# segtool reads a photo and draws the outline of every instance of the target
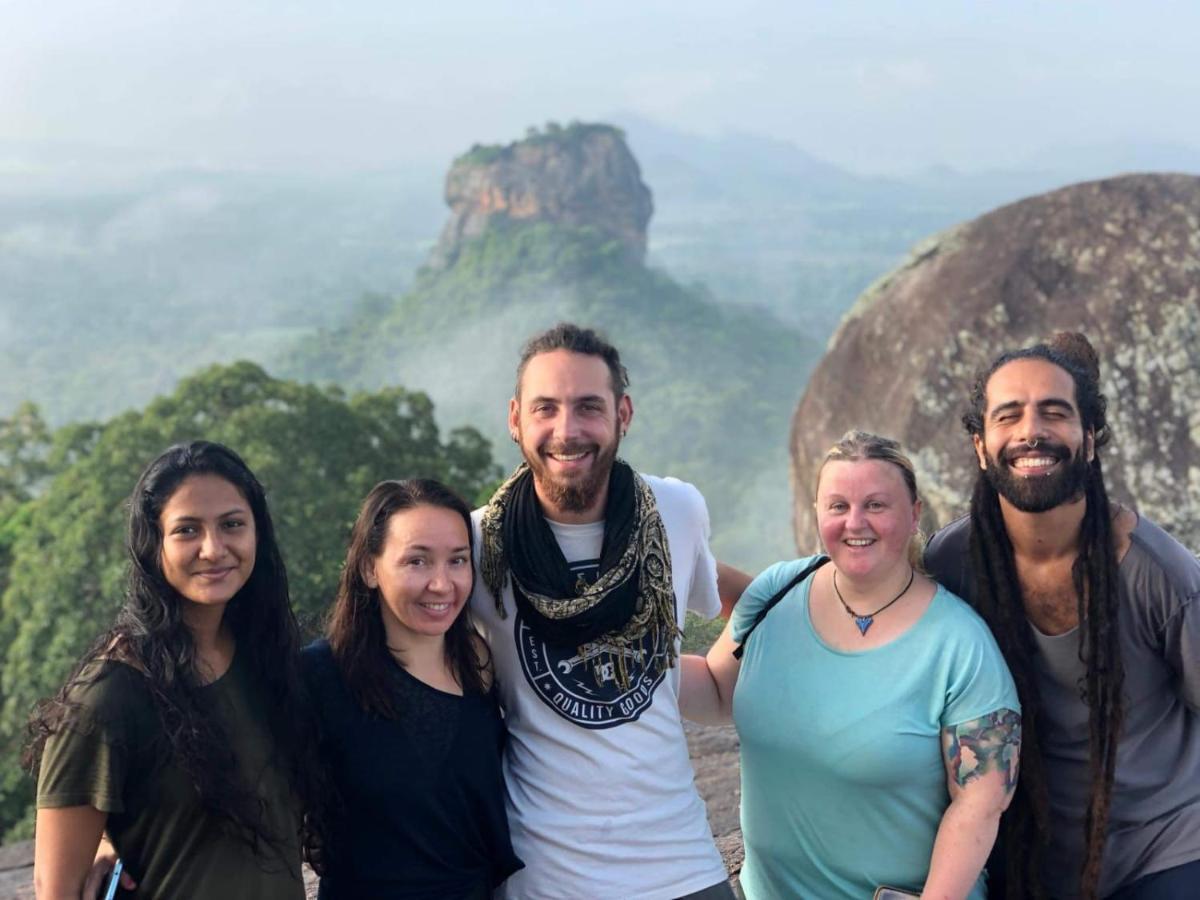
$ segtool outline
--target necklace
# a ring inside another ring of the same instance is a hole
[[[835,593],[845,611],[854,621],[860,632],[864,637],[874,620],[874,617],[888,608],[900,599],[910,589],[915,577],[915,569],[910,568],[910,577],[904,588],[893,598],[874,612],[866,615],[859,615],[848,605],[841,594],[836,582],[836,568],[834,571],[832,580]]]

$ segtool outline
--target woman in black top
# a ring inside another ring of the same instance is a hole
[[[490,658],[465,609],[473,584],[471,514],[463,501],[437,481],[415,480],[379,483],[366,498],[354,528],[326,638],[303,651],[303,666],[322,726],[322,753],[333,788],[329,811],[324,814],[322,845],[313,849],[323,860],[320,898],[489,898],[494,887],[523,865],[513,854],[504,807],[504,788],[500,766],[504,732],[491,683]]]

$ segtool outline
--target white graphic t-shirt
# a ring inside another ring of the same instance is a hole
[[[627,657],[628,687],[621,687],[608,657],[581,658],[577,647],[556,647],[536,638],[522,622],[509,588],[504,593],[505,618],[500,617],[493,597],[478,577],[471,609],[491,648],[509,737],[504,763],[513,846],[527,866],[508,880],[496,896],[532,900],[575,900],[579,898],[635,898],[669,900],[714,885],[727,877],[694,782],[678,708],[679,667],[663,669],[649,653]],[[653,491],[665,527],[671,559],[677,618],[681,628],[687,608],[709,619],[720,611],[715,564],[708,545],[709,523],[704,499],[692,485],[670,478],[643,476]],[[571,568],[590,580],[598,569],[604,523],[578,526],[549,523]],[[481,509],[474,514],[477,552]]]

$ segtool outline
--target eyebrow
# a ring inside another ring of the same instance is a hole
[[[891,490],[881,490],[868,493],[861,498],[864,500],[868,500],[882,498],[886,499],[892,496]],[[847,500],[846,496],[839,493],[832,493],[825,496],[825,500]]]
[[[543,395],[534,396],[529,399],[530,404],[542,402],[562,403],[563,402],[570,403],[593,402],[597,401],[601,402],[605,402],[606,398],[601,394],[588,394],[579,396],[563,398]]]
[[[436,548],[421,544],[414,544],[407,547],[407,551],[423,551],[428,552]],[[467,551],[471,548],[467,545],[463,545],[451,548],[451,552],[462,552]]]
[[[248,509],[241,507],[237,507],[221,513],[216,516],[217,519],[221,519],[236,515],[247,515]],[[176,515],[169,521],[176,522],[196,522],[203,521],[203,517],[192,515]]]
[[[1039,401],[1036,405],[1039,410],[1054,409],[1062,409],[1074,413],[1078,412],[1073,403],[1063,398],[1052,397]],[[993,418],[1005,412],[1023,409],[1026,404],[1018,399],[997,405],[988,414],[988,418]]]

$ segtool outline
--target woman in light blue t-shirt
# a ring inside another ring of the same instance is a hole
[[[851,431],[827,455],[818,476],[816,510],[819,534],[827,555],[777,563],[758,576],[742,596],[724,632],[707,656],[684,656],[681,707],[686,717],[703,723],[735,722],[741,742],[742,826],[746,854],[740,882],[748,898],[869,898],[880,885],[941,898],[985,898],[983,867],[1016,782],[1020,734],[1019,706],[1012,680],[987,626],[964,602],[920,573],[919,502],[912,465],[893,440]]]

